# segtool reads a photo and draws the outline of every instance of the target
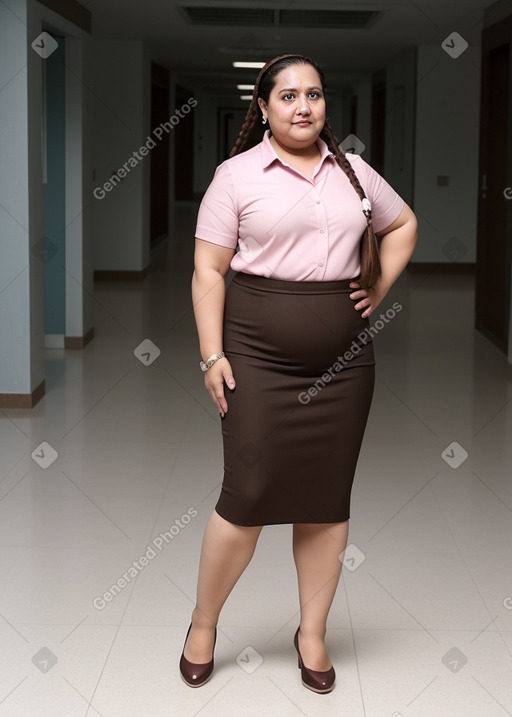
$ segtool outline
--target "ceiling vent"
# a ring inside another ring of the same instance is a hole
[[[184,12],[187,19],[192,25],[239,26],[253,25],[262,26],[274,25],[275,20],[275,11],[271,9],[249,8],[216,7],[209,5],[201,7],[195,6],[181,8]]]
[[[357,29],[365,28],[371,25],[381,13],[378,11],[344,10],[331,10],[287,9],[278,11],[279,17],[279,25],[286,27],[301,27]]]
[[[209,6],[181,6],[181,10],[188,22],[193,25],[200,26],[269,26],[285,28],[320,28],[359,29],[366,28],[373,24],[381,12],[377,11],[357,10],[307,9],[274,9],[237,7],[217,7]]]

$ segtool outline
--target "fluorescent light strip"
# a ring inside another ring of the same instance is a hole
[[[252,100],[252,95],[241,95],[240,98],[242,100]]]
[[[261,68],[267,63],[263,62],[252,62],[234,61],[233,63],[233,67],[242,68]]]
[[[250,85],[251,84],[238,84],[237,87],[238,90],[253,90],[254,88],[254,84]]]

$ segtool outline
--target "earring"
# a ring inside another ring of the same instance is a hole
[[[265,125],[267,121],[266,118],[263,118],[262,120],[262,124]]]

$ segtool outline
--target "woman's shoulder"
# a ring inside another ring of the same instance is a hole
[[[346,152],[345,155],[352,167],[357,176],[360,181],[365,181],[367,177],[369,165],[365,161],[359,154],[348,152]]]
[[[361,163],[364,162],[359,154],[357,154],[349,152],[345,152],[346,157],[355,169],[357,166],[361,166]]]

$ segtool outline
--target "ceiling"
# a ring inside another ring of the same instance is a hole
[[[451,32],[456,31],[471,45],[480,44],[483,10],[494,4],[494,0],[385,0],[349,2],[337,1],[317,2],[261,0],[257,1],[225,0],[147,0],[143,3],[138,0],[84,0],[83,4],[92,12],[92,34],[98,38],[143,40],[151,47],[151,59],[168,68],[209,83],[213,89],[232,85],[235,78],[244,83],[254,81],[258,70],[233,70],[231,63],[235,60],[257,60],[263,62],[278,54],[292,52],[308,55],[319,63],[331,84],[339,85],[339,81],[332,82],[332,78],[352,77],[381,69],[394,57],[415,45],[439,45]],[[344,28],[328,26],[312,27],[326,21],[322,10],[333,11],[348,10],[381,12],[366,28]],[[286,22],[286,12],[305,10],[313,13],[304,19],[309,26],[293,27],[278,23],[282,15],[276,10],[283,11],[282,16]],[[209,22],[223,21],[249,24],[195,24],[186,15],[209,18]],[[192,8],[187,14],[185,7]]]

